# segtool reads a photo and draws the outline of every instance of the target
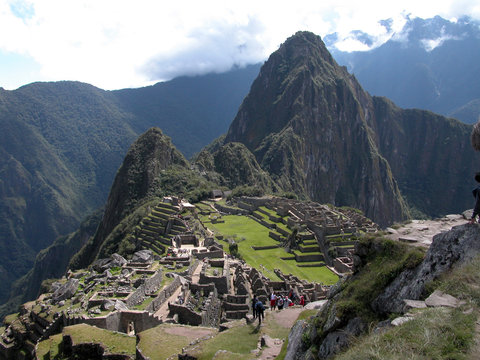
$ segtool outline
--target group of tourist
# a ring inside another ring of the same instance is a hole
[[[304,296],[302,294],[299,298],[293,289],[290,290],[287,296],[279,294],[278,295],[273,292],[270,295],[270,306],[271,310],[279,309],[280,310],[292,306],[297,302],[299,305],[304,306],[305,304]]]
[[[270,309],[273,310],[277,309],[280,310],[294,305],[297,300],[298,305],[305,306],[305,299],[303,295],[299,296],[291,289],[287,296],[280,294],[276,295],[274,291],[270,295]],[[253,315],[254,319],[258,318],[260,324],[264,317],[265,304],[254,295],[252,302],[252,307]]]

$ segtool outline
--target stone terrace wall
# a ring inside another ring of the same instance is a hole
[[[169,304],[169,307],[170,313],[178,315],[179,323],[192,325],[194,326],[198,326],[202,324],[202,315],[190,309],[183,305],[173,304]]]
[[[218,298],[218,294],[215,288],[214,291],[209,294],[209,297],[206,303],[206,306],[204,310],[201,315],[202,319],[202,326],[218,327],[220,320],[221,306],[221,302]]]
[[[221,212],[224,213],[236,215],[246,215],[250,214],[250,211],[238,208],[233,208],[216,203],[215,206],[216,209]]]
[[[115,311],[104,317],[89,318],[85,318],[80,322],[84,323],[112,331],[127,333],[129,324],[133,322],[136,333],[144,331],[161,324],[162,320],[157,319],[151,314],[145,311]]]
[[[162,290],[154,300],[147,306],[146,310],[152,313],[156,312],[165,301],[177,290],[180,285],[181,287],[181,281],[179,276],[176,276],[172,283],[170,284]]]
[[[159,288],[161,284],[162,278],[162,271],[160,270],[151,277],[146,280],[144,284],[140,285],[132,294],[128,296],[125,300],[126,305],[130,308],[134,306],[142,303],[145,299],[146,294],[151,294],[156,292]]]

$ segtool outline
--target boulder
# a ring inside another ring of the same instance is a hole
[[[391,321],[391,325],[394,326],[399,326],[405,323],[414,319],[414,317],[410,316],[405,316],[401,317],[398,317]]]
[[[372,308],[377,312],[382,314],[395,313],[402,313],[405,299],[418,300],[425,291],[425,285],[453,267],[472,259],[480,253],[480,224],[466,224],[453,227],[450,231],[438,234],[434,236],[430,247],[423,262],[413,269],[409,269],[405,270],[388,286],[382,292],[372,303]]]
[[[412,309],[419,309],[426,308],[427,306],[424,301],[404,299],[404,302],[403,313],[405,313],[411,310]]]
[[[309,330],[307,328],[309,327],[305,320],[300,320],[295,323],[290,332],[288,336],[288,340],[287,351],[284,359],[300,359],[303,354],[303,345],[302,338],[304,333]]]
[[[56,303],[62,300],[70,299],[75,293],[77,291],[79,284],[79,280],[74,278],[70,278],[65,284],[60,287],[53,293],[52,298],[53,303]]]
[[[152,263],[154,259],[153,254],[154,253],[150,250],[141,250],[134,253],[131,260],[134,263]]]
[[[327,300],[317,300],[319,301],[314,301],[309,303],[306,305],[305,305],[304,309],[322,309],[325,305],[327,302]]]
[[[112,267],[115,266],[122,267],[127,264],[127,260],[120,255],[116,253],[115,253],[110,256]]]
[[[99,259],[95,260],[92,264],[92,268],[96,271],[100,273],[102,273],[105,269],[109,268],[107,267],[111,260],[110,258],[101,258],[103,259]]]
[[[329,333],[322,342],[319,348],[318,358],[323,359],[329,358],[347,347],[350,343],[354,337],[358,336],[363,333],[367,330],[367,325],[361,318],[357,317],[358,318],[351,319],[345,327]]]
[[[460,306],[460,305],[465,302],[462,302],[456,298],[450,295],[446,294],[439,290],[435,290],[425,301],[426,306],[431,307],[450,307],[455,308]]]
[[[115,303],[114,307],[116,308],[114,309],[120,311],[125,310],[129,310],[127,306],[124,302],[120,300],[116,300]]]
[[[115,307],[116,302],[115,301],[110,299],[105,299],[107,300],[104,300],[101,306],[102,310],[110,310]]]

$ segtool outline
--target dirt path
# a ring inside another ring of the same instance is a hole
[[[200,273],[202,269],[203,263],[204,262],[200,261],[192,275],[192,282],[193,284],[197,284],[199,280],[200,276]]]
[[[180,293],[182,289],[182,286],[179,286],[175,291],[160,307],[155,313],[154,316],[161,319],[165,319],[168,315],[169,312],[168,305],[169,302],[172,303],[176,300]],[[197,267],[192,275],[192,283],[198,283],[199,278],[202,267],[202,261],[198,263]]]
[[[304,309],[300,307],[293,307],[277,311],[271,311],[267,310],[267,317],[266,321],[268,321],[268,318],[272,318],[280,326],[286,328],[291,328],[297,319],[299,315]],[[282,347],[285,340],[283,339],[276,339],[272,338],[267,335],[264,335],[265,343],[266,346],[264,347],[262,352],[258,359],[264,360],[268,360],[275,359],[280,352]]]
[[[398,240],[420,246],[428,248],[432,242],[433,236],[439,233],[451,230],[452,227],[467,223],[467,220],[461,215],[448,215],[442,218],[433,220],[412,220],[410,223],[402,225],[399,229],[388,228],[387,231],[389,232],[388,237],[394,240]]]
[[[169,302],[173,303],[176,300],[182,289],[182,286],[180,285],[171,296],[167,299],[165,301],[155,313],[154,316],[160,319],[166,320],[165,319],[168,315],[169,311],[168,304]]]
[[[169,327],[164,327],[164,331],[169,334],[187,337],[192,341],[205,336],[212,334],[217,331],[212,328],[194,327],[182,326],[173,326]]]

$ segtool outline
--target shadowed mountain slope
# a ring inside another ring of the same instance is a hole
[[[362,89],[356,79],[336,63],[319,37],[307,32],[300,32],[287,40],[266,62],[252,86],[227,134],[225,142],[241,142],[254,153],[259,163],[285,191],[292,191],[318,202],[352,206],[362,209],[366,215],[383,226],[406,218],[408,214],[405,198],[411,206],[431,216],[447,212],[458,212],[471,205],[470,186],[468,182],[469,172],[473,172],[478,159],[470,149],[469,138],[470,126],[426,111],[400,109],[388,100],[372,97]]]

